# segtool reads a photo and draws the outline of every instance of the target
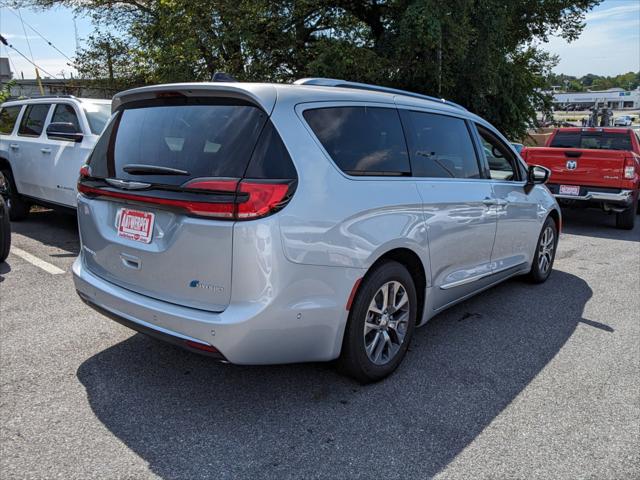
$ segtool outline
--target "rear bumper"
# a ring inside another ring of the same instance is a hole
[[[633,203],[634,196],[634,190],[593,187],[585,186],[580,187],[580,195],[565,195],[559,193],[559,185],[552,184],[547,186],[557,200],[565,200],[585,202],[590,202],[603,204],[614,205],[625,208]]]
[[[595,201],[600,201],[623,204],[627,205],[631,204],[632,196],[633,192],[630,190],[623,190],[618,193],[594,192],[587,192],[586,195],[580,196],[562,195],[556,193],[555,198],[576,200]]]
[[[141,295],[113,284],[97,276],[86,268],[81,255],[75,260],[72,271],[76,290],[83,301],[94,309],[129,328],[216,358],[238,364],[269,364],[332,360],[339,355],[347,314],[345,306],[351,287],[349,277],[360,275],[358,271],[344,273],[334,267],[327,267],[332,278],[326,280],[336,283],[342,291],[345,287],[344,299],[336,298],[330,299],[315,292],[309,292],[307,298],[290,299],[275,298],[269,303],[260,302],[237,304],[230,304],[223,312],[217,313],[185,307]],[[187,342],[213,346],[220,354],[203,352],[188,347]]]

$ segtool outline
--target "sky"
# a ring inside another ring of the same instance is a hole
[[[540,46],[559,56],[560,61],[554,72],[577,76],[589,73],[600,75],[613,75],[640,70],[640,0],[606,0],[586,15],[586,26],[578,40],[568,43],[557,37],[551,37],[548,43]],[[25,24],[24,29],[15,9],[0,6],[0,33],[17,49],[43,69],[42,76],[69,77],[74,71],[65,57],[49,45],[48,41],[69,57],[73,58],[76,50],[75,28],[77,28],[80,46],[95,28],[87,17],[75,17],[72,10],[59,7],[43,11],[21,9],[20,13]],[[5,46],[0,46],[0,56],[9,56],[14,72],[14,77],[35,78],[35,68],[26,60]],[[37,33],[29,27],[34,27]]]

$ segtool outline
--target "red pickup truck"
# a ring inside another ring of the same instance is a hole
[[[633,229],[638,208],[640,185],[640,137],[635,130],[623,128],[560,128],[555,130],[547,141],[545,147],[527,147],[522,150],[521,155],[529,165],[539,165],[552,170],[547,186],[557,199],[560,206],[573,206],[598,207],[608,212],[616,213],[616,227],[624,229]]]

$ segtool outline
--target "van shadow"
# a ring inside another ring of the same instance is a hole
[[[11,223],[12,232],[34,239],[43,244],[52,246],[61,249],[67,253],[51,254],[56,257],[76,257],[79,252],[79,237],[77,225],[77,218],[74,211],[68,210],[57,210],[47,209],[40,207],[33,207],[26,219]]]
[[[611,335],[611,327],[582,318],[583,308],[593,293],[583,279],[555,270],[547,283],[536,287],[515,279],[471,299],[434,318],[426,327],[417,330],[407,358],[395,375],[375,385],[363,386],[339,375],[327,364],[244,367],[213,363],[208,359],[160,343],[138,334],[87,359],[76,372],[96,416],[111,432],[148,463],[151,470],[161,478],[385,478],[432,477],[454,459],[510,403],[555,356],[581,322],[598,329],[602,335]]]
[[[568,234],[599,238],[640,242],[640,215],[636,215],[636,224],[633,230],[624,230],[616,228],[616,218],[615,214],[609,214],[598,209],[568,208],[562,208],[563,222],[563,232]]]

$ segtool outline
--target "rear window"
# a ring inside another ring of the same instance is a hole
[[[4,134],[8,134],[12,133],[13,129],[21,108],[21,106],[10,106],[0,109],[0,133]]]
[[[305,110],[303,116],[328,153],[341,170],[352,175],[411,175],[408,153],[398,112],[395,108],[364,107],[335,107]]]
[[[631,138],[628,132],[615,133],[613,132],[559,132],[554,136],[550,146],[558,148],[604,149],[611,150],[632,150]]]
[[[244,175],[258,138],[267,120],[267,115],[257,107],[241,104],[218,103],[204,99],[190,98],[173,101],[164,100],[136,108],[128,108],[117,113],[101,137],[89,160],[93,176],[115,178],[170,185],[180,185],[194,177],[220,177],[239,178]],[[185,174],[153,175],[127,173],[122,169],[128,165],[145,165],[182,170]]]

